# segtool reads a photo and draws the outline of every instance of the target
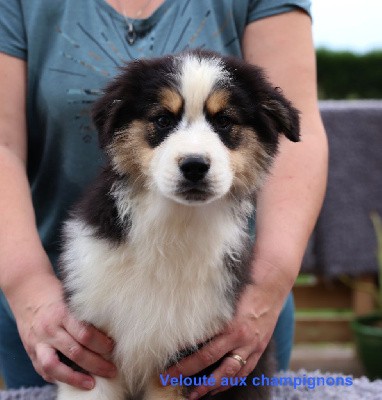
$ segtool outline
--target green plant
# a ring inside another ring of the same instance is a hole
[[[351,324],[352,329],[354,334],[354,338],[358,355],[365,369],[366,375],[371,379],[382,379],[382,365],[380,361],[380,354],[382,354],[382,265],[382,221],[380,216],[375,212],[371,214],[371,220],[375,230],[377,242],[378,278],[378,282],[371,286],[371,293],[375,299],[376,311],[365,315],[355,317]]]
[[[377,250],[378,272],[378,286],[375,293],[376,302],[378,309],[382,311],[382,221],[381,217],[378,213],[374,212],[371,215],[371,219],[376,233],[377,243]]]
[[[316,52],[317,58],[317,70],[319,94],[320,99],[382,99],[382,71],[381,67],[382,59],[382,49],[377,50],[362,54],[343,51],[334,51],[323,48],[319,48]]]
[[[376,236],[377,244],[376,254],[378,267],[377,273],[378,277],[377,284],[363,283],[355,282],[352,278],[348,276],[344,276],[340,277],[340,281],[351,288],[371,294],[374,299],[376,310],[382,313],[382,219],[380,215],[376,212],[370,212],[370,218],[374,228]]]

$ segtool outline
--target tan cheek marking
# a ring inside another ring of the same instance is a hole
[[[160,100],[162,105],[167,109],[174,114],[178,114],[181,110],[183,105],[183,101],[181,96],[180,95],[180,94],[175,91],[168,88],[166,88],[161,90],[160,96]]]
[[[272,161],[265,148],[257,139],[255,134],[251,129],[247,129],[242,132],[243,138],[239,148],[230,151],[231,157],[231,163],[234,173],[234,180],[232,190],[233,194],[237,195],[242,194],[248,194],[260,187],[265,174],[268,171]]]
[[[221,89],[213,92],[211,94],[206,101],[206,107],[209,114],[213,115],[224,109],[228,107],[229,93],[225,90]]]
[[[145,138],[145,134],[149,128],[148,123],[141,121],[135,121],[124,131],[119,133],[113,141],[108,150],[112,160],[113,165],[116,171],[122,175],[126,175],[132,178],[132,183],[138,188],[142,188],[146,183],[149,172],[149,166],[153,155],[153,151],[148,144]]]

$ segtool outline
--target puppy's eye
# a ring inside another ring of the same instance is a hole
[[[208,120],[211,125],[212,129],[218,134],[221,140],[228,148],[232,149],[236,149],[240,145],[242,137],[240,133],[241,132],[240,125],[240,120],[235,116],[228,115],[222,112],[217,114],[216,114],[209,117]]]
[[[179,119],[174,115],[170,113],[163,112],[163,113],[149,117],[149,121],[151,125],[151,129],[147,130],[147,140],[151,147],[155,147],[159,145],[171,132],[179,123]]]
[[[158,116],[154,117],[152,121],[156,129],[160,130],[161,131],[165,130],[169,130],[175,127],[176,123],[176,121],[174,117],[170,115],[163,114]]]
[[[231,130],[234,123],[232,119],[228,116],[223,114],[218,114],[212,118],[212,123],[214,127],[214,128],[223,133],[228,132]]]

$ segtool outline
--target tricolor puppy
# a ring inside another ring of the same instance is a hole
[[[106,166],[94,185],[74,211],[64,228],[64,249],[61,259],[65,287],[70,308],[78,318],[95,325],[115,339],[114,361],[120,370],[118,378],[109,380],[96,377],[96,387],[90,391],[82,391],[62,384],[59,388],[59,400],[143,400],[186,399],[189,387],[163,386],[159,375],[187,350],[196,351],[199,345],[219,333],[234,316],[236,304],[245,285],[250,284],[251,246],[248,230],[248,220],[254,210],[256,195],[268,173],[277,150],[280,133],[292,141],[299,141],[298,113],[282,95],[266,81],[261,70],[237,59],[221,57],[212,53],[199,51],[156,59],[135,61],[128,64],[106,90],[105,94],[94,106],[94,120],[99,132],[100,144],[107,157]],[[267,397],[266,390],[250,385],[231,389],[215,398],[221,399],[258,399]]]

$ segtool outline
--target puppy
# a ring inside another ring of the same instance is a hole
[[[59,385],[59,400],[143,400],[186,399],[188,388],[161,385],[160,373],[177,361],[184,350],[197,351],[198,345],[217,335],[234,316],[236,304],[246,284],[250,284],[251,244],[247,221],[254,211],[256,196],[269,170],[277,150],[281,132],[292,141],[299,141],[299,114],[279,91],[269,84],[260,69],[233,58],[222,57],[213,53],[196,51],[157,59],[139,60],[129,63],[109,86],[94,108],[94,121],[99,133],[100,144],[106,155],[106,166],[93,186],[85,195],[64,226],[64,248],[60,262],[69,306],[77,318],[89,322],[113,337],[116,343],[113,359],[120,373],[116,379],[96,378],[96,387],[90,391],[82,391],[64,384]],[[235,388],[215,397],[223,399],[250,399],[267,398],[267,390],[248,385],[244,388]]]

